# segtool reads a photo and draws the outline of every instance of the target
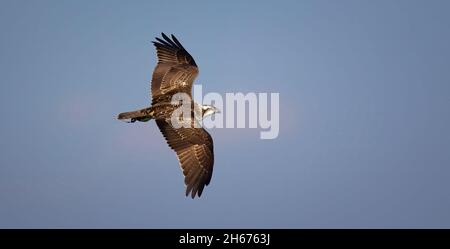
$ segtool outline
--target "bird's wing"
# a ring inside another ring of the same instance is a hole
[[[184,48],[173,34],[171,39],[162,32],[162,39],[158,38],[153,43],[155,46],[157,51],[158,63],[154,70],[152,78],[151,86],[152,104],[164,102],[170,102],[173,94],[181,92],[187,93],[190,97],[193,82],[199,72],[196,63],[192,57]]]
[[[156,122],[159,128],[166,140],[168,144],[176,153],[185,178],[186,192],[186,197],[191,193],[192,198],[194,198],[196,194],[200,197],[205,186],[209,184],[212,176],[214,160],[213,147],[213,141],[209,133],[202,128],[186,128],[182,127],[176,129],[171,126],[170,120],[166,121],[162,119],[157,119]]]

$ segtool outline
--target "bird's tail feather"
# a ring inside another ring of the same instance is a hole
[[[117,118],[126,122],[131,123],[136,122],[134,121],[146,122],[152,119],[153,117],[153,113],[150,109],[152,108],[147,108],[143,109],[134,111],[120,113]]]

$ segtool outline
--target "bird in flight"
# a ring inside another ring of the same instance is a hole
[[[196,195],[200,197],[203,191],[204,187],[210,183],[213,171],[214,158],[212,137],[205,129],[198,125],[204,117],[220,112],[218,109],[210,105],[202,105],[191,101],[188,115],[189,119],[184,120],[191,124],[182,126],[174,124],[172,118],[182,103],[174,100],[175,95],[180,94],[185,94],[190,101],[192,98],[192,87],[194,80],[199,72],[198,68],[193,58],[180,43],[173,34],[170,38],[162,32],[162,39],[158,38],[152,42],[156,48],[158,62],[153,72],[151,83],[151,95],[152,99],[151,106],[146,108],[134,111],[121,113],[118,115],[118,119],[132,123],[136,121],[145,122],[154,119],[160,131],[163,135],[168,145],[176,154],[184,175],[184,180],[186,187],[186,197],[190,194],[193,199]]]

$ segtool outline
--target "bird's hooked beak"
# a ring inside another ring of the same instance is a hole
[[[202,112],[203,110],[202,117],[203,118],[204,118],[208,116],[216,114],[216,113],[220,113],[221,111],[221,110],[211,105],[206,105],[202,106]]]

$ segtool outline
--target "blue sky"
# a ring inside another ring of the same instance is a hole
[[[10,1],[0,0],[0,108],[2,119],[0,126],[0,227],[9,228],[315,228],[450,227],[450,108],[450,30],[450,3],[446,1],[381,1],[166,1]],[[149,105],[149,81],[156,61],[154,49],[150,41],[161,32],[174,33],[194,57],[201,70],[196,82],[203,83],[203,92],[280,92],[280,136],[274,140],[260,140],[258,129],[213,129],[216,159],[213,178],[200,199],[185,198],[183,179],[175,155],[166,145],[154,122],[129,125],[115,120],[117,113]]]

